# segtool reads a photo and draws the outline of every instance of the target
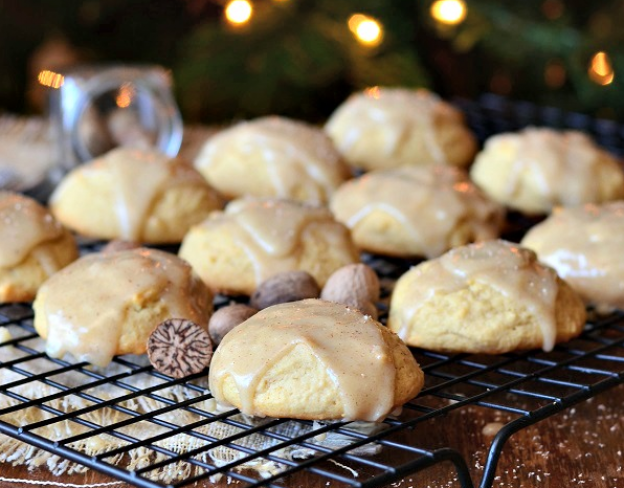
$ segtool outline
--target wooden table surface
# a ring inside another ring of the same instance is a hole
[[[619,385],[552,417],[524,429],[512,436],[504,448],[492,487],[496,488],[511,487],[517,488],[542,486],[553,487],[624,488],[624,385]],[[435,423],[436,429],[426,429],[427,443],[432,445],[438,442],[457,449],[468,463],[475,486],[479,486],[491,438],[483,428],[493,421],[491,412],[471,407],[452,412],[441,422]],[[0,465],[0,488],[31,488],[34,481],[50,487],[62,482],[75,485],[110,484],[124,488],[129,486],[109,477],[92,472],[82,475],[55,477],[43,468],[29,473],[25,468]],[[388,485],[394,488],[451,488],[460,486],[451,463],[442,463]],[[341,488],[346,485],[303,472],[288,479],[288,486],[316,488]],[[238,486],[239,482],[223,480],[216,484],[206,483],[190,486]],[[418,436],[420,432],[416,431],[410,434]]]

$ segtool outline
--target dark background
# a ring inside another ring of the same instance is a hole
[[[222,19],[225,2],[208,0],[0,0],[0,112],[29,114],[46,112],[46,90],[35,81],[40,69],[60,69],[76,63],[95,62],[159,63],[172,70],[177,99],[187,122],[212,123],[273,113],[317,121],[323,120],[349,93],[371,85],[426,86],[448,98],[459,96],[473,98],[487,92],[624,121],[624,0],[545,0],[464,0],[468,16],[459,26],[445,26],[431,17],[429,0],[254,0],[254,15],[246,26],[233,28]],[[373,16],[382,23],[385,35],[381,46],[372,49],[358,44],[345,24],[350,15],[357,12]],[[605,87],[591,78],[588,72],[592,57],[601,50],[608,54],[614,80]]]

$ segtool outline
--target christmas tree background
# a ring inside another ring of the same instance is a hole
[[[45,111],[45,93],[36,80],[41,69],[60,69],[71,64],[89,62],[159,63],[172,70],[177,100],[187,122],[215,123],[273,113],[320,122],[352,92],[373,85],[428,87],[445,97],[476,97],[487,92],[612,119],[624,119],[624,0],[585,1],[581,0],[437,0],[391,0],[249,0],[252,10],[249,18],[237,24],[224,18],[228,2],[205,0],[37,0],[25,2],[0,2],[0,112],[35,113]],[[380,32],[373,42],[358,37],[355,14],[374,22]]]

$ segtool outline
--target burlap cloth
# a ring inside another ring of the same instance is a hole
[[[1,416],[0,420],[16,426],[32,425],[55,417],[62,413],[75,413],[88,409],[79,418],[94,425],[84,426],[74,420],[63,420],[40,427],[33,432],[54,442],[90,432],[94,426],[109,426],[131,418],[123,409],[140,414],[149,413],[164,407],[164,403],[145,395],[116,403],[116,408],[98,408],[89,410],[94,404],[89,395],[103,401],[111,400],[127,394],[128,390],[109,384],[83,390],[84,395],[59,395],[59,388],[41,381],[29,381],[17,386],[10,386],[26,377],[5,367],[0,367],[0,410],[22,402],[3,393],[7,391],[28,399],[39,399],[57,395],[44,404],[56,414],[33,405]],[[54,166],[57,153],[48,121],[42,118],[0,115],[0,189],[23,191],[37,185]],[[0,435],[0,462],[26,466],[30,469],[45,467],[56,475],[84,472],[87,468],[7,436]],[[87,437],[67,446],[91,457],[127,446],[128,442],[116,436],[101,434]],[[172,458],[149,447],[136,447],[127,454],[105,459],[109,463],[120,463],[129,470],[139,469]],[[165,483],[175,482],[203,472],[201,467],[185,462],[179,462],[148,472],[143,476]],[[185,126],[181,155],[191,162],[203,144],[218,129],[204,126]],[[207,442],[198,436],[181,433],[152,443],[177,455],[206,447]],[[247,456],[243,451],[222,446],[205,450],[193,458],[215,466],[222,466]],[[150,439],[170,431],[154,422],[141,421],[132,423],[116,431],[138,440]],[[216,439],[224,439],[241,433],[244,429],[222,422],[214,422],[192,429],[196,433]],[[204,415],[195,414],[191,409],[177,409],[157,416],[158,420],[180,426],[189,425],[205,419]],[[236,469],[251,469],[263,476],[270,476],[286,469],[286,465],[263,458],[257,458],[238,465]],[[250,434],[236,440],[236,445],[256,451],[276,446],[281,441],[261,434]],[[157,389],[157,395],[177,403],[199,395],[196,390],[179,385]],[[334,432],[306,440],[328,448],[344,447],[354,440]],[[275,428],[273,432],[290,438],[308,433],[316,427],[296,422],[285,422]],[[289,460],[306,458],[317,454],[316,450],[298,446],[274,450],[271,455]],[[77,387],[93,380],[80,372],[53,376],[51,380],[68,387]],[[58,367],[46,359],[24,361],[17,366],[35,375]],[[158,386],[163,381],[151,375],[144,374],[124,380],[130,386],[142,389]],[[15,347],[0,345],[0,362],[11,361],[26,355]],[[193,404],[193,408],[212,414],[220,413],[216,402],[211,399]],[[381,447],[371,444],[350,452],[366,455],[376,453]],[[109,377],[128,369],[114,363],[101,374]],[[379,426],[354,423],[353,429],[368,433]],[[10,339],[11,328],[0,327],[0,344]],[[239,415],[229,418],[253,425],[257,421]],[[44,344],[38,338],[28,346],[43,352]]]
[[[1,421],[17,426],[30,426],[65,413],[73,413],[75,418],[57,421],[36,428],[32,432],[53,441],[61,441],[75,436],[92,432],[95,426],[111,426],[132,418],[134,414],[154,413],[167,406],[160,398],[180,402],[204,396],[206,391],[197,388],[180,385],[171,386],[165,381],[153,375],[142,373],[122,379],[119,387],[112,382],[94,387],[86,386],[95,379],[79,371],[48,375],[46,381],[23,381],[28,373],[36,374],[57,370],[59,366],[46,358],[31,359],[32,355],[26,360],[15,365],[27,373],[15,372],[6,367],[0,368],[0,410],[24,402],[7,396],[7,392],[29,399],[42,399],[49,412],[38,406],[28,406],[0,416]],[[304,459],[319,454],[318,450],[298,445],[279,448],[280,440],[265,435],[262,428],[256,433],[244,435],[234,441],[241,450],[223,445],[206,449],[212,443],[201,436],[208,436],[212,439],[224,439],[242,433],[245,429],[220,421],[216,421],[199,426],[193,426],[194,435],[183,433],[168,435],[145,446],[132,448],[127,454],[106,458],[107,463],[117,463],[129,470],[141,469],[172,458],[169,452],[178,455],[204,448],[193,459],[218,467],[246,457],[245,449],[258,450],[274,448],[270,456],[289,460]],[[154,421],[142,420],[114,429],[118,433],[139,440],[152,439],[162,434],[171,433],[171,426],[187,426],[223,412],[212,398],[192,403],[192,408],[178,408],[157,415]],[[26,466],[30,469],[43,467],[58,475],[85,472],[86,468],[50,452],[42,450],[7,436],[0,435],[0,462]],[[94,456],[128,446],[129,442],[117,436],[103,433],[96,435],[89,435],[66,446],[89,456]],[[159,482],[170,483],[205,473],[204,468],[181,460],[147,472],[143,476]],[[289,466],[258,456],[233,468],[237,470],[253,470],[263,477],[279,473]],[[334,432],[311,437],[305,441],[333,450],[353,443],[355,438]],[[272,433],[289,438],[310,433],[320,425],[289,421],[270,428]],[[118,399],[129,394],[131,388],[148,389],[159,386],[152,395],[143,394],[135,398],[117,401],[114,408],[100,406],[90,409],[98,401]],[[0,363],[30,356],[14,346],[5,345],[0,347]],[[23,334],[22,329],[16,326],[0,327],[0,344]],[[113,362],[109,367],[98,372],[108,377],[127,372],[130,368]],[[227,418],[252,426],[264,424],[271,419],[251,419],[238,414]],[[371,443],[352,451],[351,454],[370,455],[377,453],[381,446]],[[368,433],[380,426],[354,423],[348,427]],[[38,338],[29,340],[26,345],[38,351],[44,348],[43,341]],[[58,394],[63,390],[55,384],[71,388],[79,388],[81,393]],[[132,357],[133,362],[147,361],[144,357]],[[162,448],[169,453],[160,453],[151,446]],[[90,425],[80,424],[74,419],[79,419]]]

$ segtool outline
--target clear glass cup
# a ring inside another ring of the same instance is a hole
[[[63,174],[80,163],[90,160],[117,146],[154,147],[172,157],[178,154],[182,141],[183,125],[179,110],[173,96],[170,72],[159,66],[112,65],[108,66],[82,66],[60,73],[63,77],[61,86],[50,92],[50,118],[57,149],[58,164],[50,176],[52,183],[59,180]]]

